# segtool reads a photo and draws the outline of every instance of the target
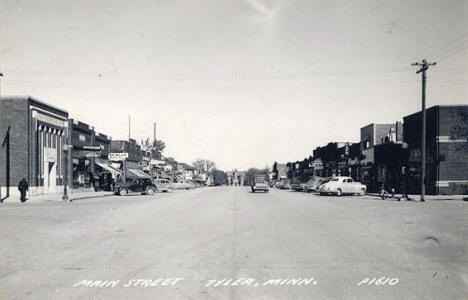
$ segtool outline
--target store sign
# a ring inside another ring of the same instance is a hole
[[[128,158],[129,156],[129,154],[127,153],[109,153],[109,160],[114,161],[122,161]]]
[[[37,111],[34,111],[37,113],[32,116],[37,118],[37,120],[54,125],[55,126],[63,128],[66,127],[66,121],[43,114]]]
[[[100,157],[101,152],[89,151],[83,151],[83,156],[87,158],[95,158]]]

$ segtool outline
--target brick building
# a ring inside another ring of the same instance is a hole
[[[342,142],[332,142],[322,147],[317,147],[313,152],[314,163],[310,164],[314,167],[314,172],[316,176],[329,177],[334,176],[338,176],[339,172],[339,168],[338,164],[342,159],[341,154],[338,149],[344,147],[348,143]]]
[[[110,160],[112,161],[112,165],[125,173],[125,176],[129,177],[133,177],[135,173],[142,174],[143,172],[138,171],[142,171],[143,157],[143,152],[140,145],[138,145],[134,139],[127,140],[111,140],[111,149]]]
[[[63,145],[67,143],[68,112],[64,110],[45,103],[30,96],[22,96],[20,97],[3,97],[0,101],[0,135],[2,142],[5,137],[8,127],[10,127],[9,172],[8,171],[7,151],[6,147],[0,148],[0,182],[2,189],[2,198],[6,195],[7,187],[12,195],[17,193],[17,184],[22,178],[26,178],[30,186],[30,193],[35,194],[53,192],[59,192],[62,188],[64,176],[64,158]]]
[[[106,135],[96,132],[92,126],[74,119],[69,119],[68,123],[69,133],[69,143],[72,147],[69,156],[70,165],[69,172],[69,178],[72,178],[70,186],[74,188],[85,187],[90,187],[90,174],[96,175],[99,171],[106,171],[110,170],[116,173],[113,169],[109,167],[109,162],[108,158],[110,151],[111,138]]]
[[[468,105],[461,106],[434,106],[426,110],[427,117],[426,122],[427,133],[426,144],[426,193],[431,195],[436,194],[468,194]],[[420,194],[421,139],[421,125],[422,113],[418,112],[411,115],[404,117],[404,139],[409,147],[409,168],[408,189],[410,193]]]
[[[376,191],[380,188],[375,167],[375,146],[390,141],[401,141],[403,127],[400,121],[395,123],[387,124],[375,124],[373,123],[363,127],[360,130],[360,142],[362,157],[360,175],[360,181],[367,186],[367,191]]]

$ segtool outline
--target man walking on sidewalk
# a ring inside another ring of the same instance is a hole
[[[20,198],[21,202],[25,202],[26,200],[26,192],[27,192],[29,187],[28,184],[28,183],[24,177],[20,182],[19,181],[18,188],[19,192],[20,190],[21,196]]]

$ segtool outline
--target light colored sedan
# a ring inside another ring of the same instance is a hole
[[[176,190],[177,189],[187,189],[187,190],[191,188],[191,185],[189,181],[183,180],[179,180],[181,181],[174,182],[174,184],[173,184]]]
[[[351,177],[340,176],[332,178],[329,182],[324,184],[320,186],[320,190],[319,191],[321,195],[331,194],[339,196],[346,194],[355,194],[364,195],[366,191],[366,186],[359,182],[355,182]]]
[[[174,189],[170,181],[166,179],[156,179],[155,178],[154,183],[156,187],[157,191],[163,192],[167,192]]]

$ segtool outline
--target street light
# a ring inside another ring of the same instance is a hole
[[[67,189],[68,183],[68,152],[71,148],[73,146],[66,144],[63,145],[64,157],[64,176],[63,185],[64,185],[62,201],[63,200],[71,202],[71,200],[69,200],[68,193],[68,187]]]

